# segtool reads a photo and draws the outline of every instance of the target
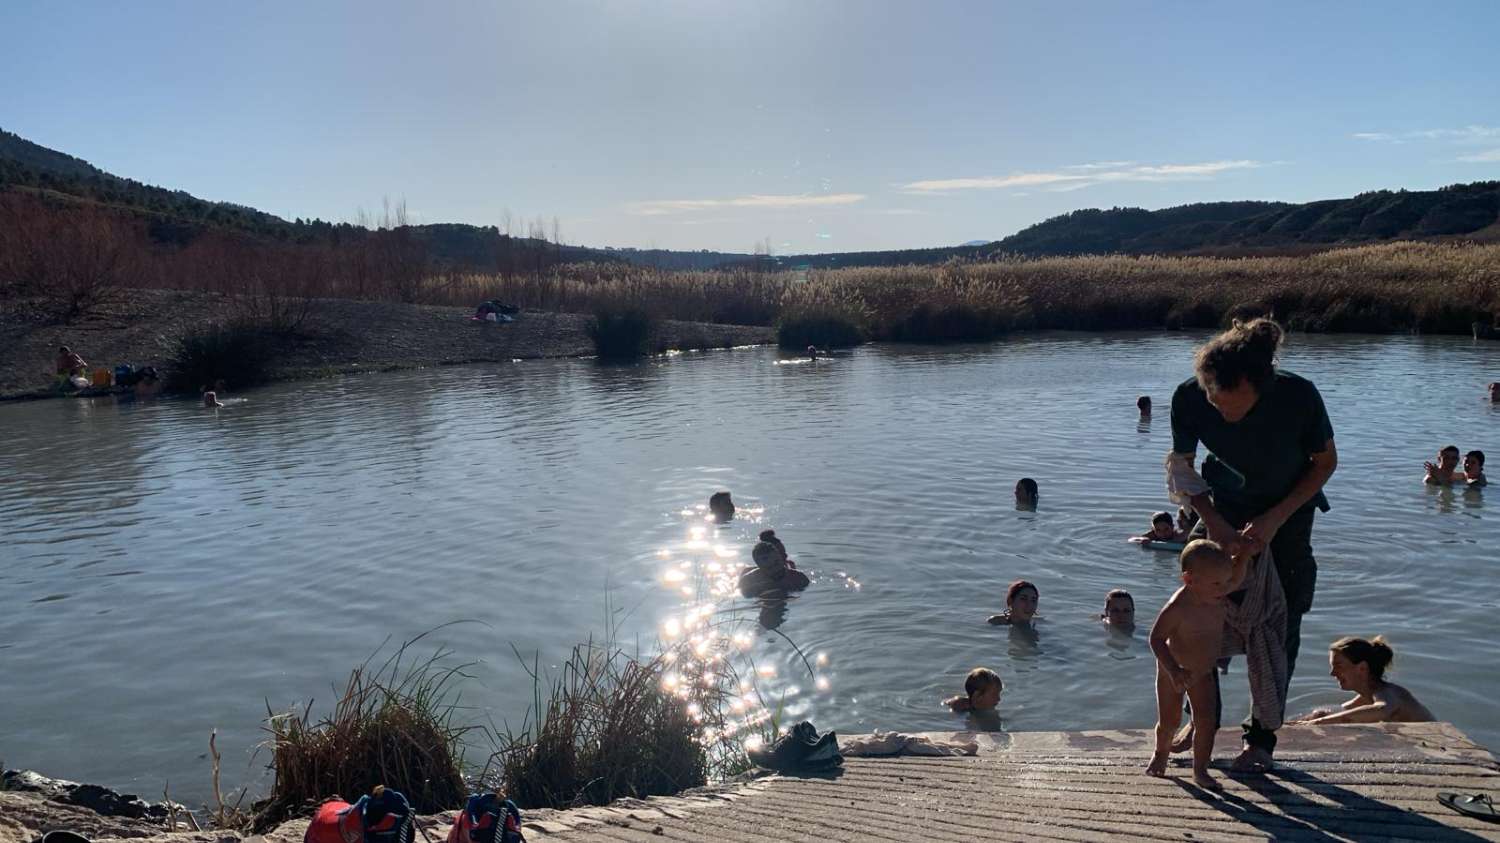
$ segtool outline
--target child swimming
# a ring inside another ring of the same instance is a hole
[[[1039,498],[1039,490],[1037,482],[1031,478],[1027,477],[1019,480],[1015,487],[1016,508],[1033,510],[1036,508]]]
[[[756,567],[743,569],[738,579],[738,585],[742,594],[747,597],[781,594],[805,588],[811,583],[806,575],[790,566],[783,550],[770,541],[759,541],[752,550],[752,557]]]
[[[1481,487],[1487,485],[1487,479],[1484,474],[1483,468],[1485,460],[1485,454],[1479,450],[1472,450],[1465,455],[1463,463],[1463,474],[1466,484],[1470,487]]]
[[[223,408],[225,405],[218,401],[217,395],[214,391],[210,390],[203,393],[203,406],[206,408]]]
[[[1395,656],[1393,650],[1381,635],[1370,639],[1351,637],[1341,638],[1330,645],[1330,675],[1336,679],[1341,689],[1355,692],[1356,696],[1341,705],[1340,710],[1319,709],[1289,722],[1307,725],[1386,722],[1429,722],[1436,719],[1431,712],[1404,687],[1386,681],[1383,674]]]
[[[1135,607],[1133,596],[1125,589],[1113,589],[1107,593],[1103,611],[1100,616],[1100,620],[1108,626],[1120,629],[1133,629],[1134,625]]]
[[[1173,516],[1165,511],[1158,511],[1151,517],[1151,528],[1139,537],[1144,540],[1170,542],[1186,540],[1186,532],[1180,531],[1175,526]]]
[[[1039,591],[1035,585],[1025,580],[1016,580],[1008,587],[1006,597],[1006,611],[1001,614],[993,615],[988,618],[988,623],[994,625],[1015,625],[1022,626],[1031,624],[1034,619],[1040,619],[1036,614],[1039,602]]]
[[[1456,473],[1459,465],[1460,449],[1455,445],[1449,445],[1440,450],[1437,463],[1428,462],[1424,463],[1425,474],[1424,483],[1431,485],[1449,485],[1462,476]]]
[[[1222,790],[1222,786],[1211,776],[1208,769],[1217,728],[1215,667],[1224,630],[1226,595],[1236,588],[1245,575],[1247,558],[1234,562],[1218,543],[1202,539],[1189,543],[1180,556],[1182,584],[1162,609],[1150,633],[1150,645],[1158,663],[1155,682],[1158,707],[1155,751],[1146,769],[1148,775],[1164,777],[1174,734],[1181,716],[1184,693],[1192,706],[1193,781],[1208,790]]]
[[[965,695],[950,698],[943,701],[953,712],[983,712],[992,711],[997,707],[1003,692],[1003,683],[998,673],[988,668],[978,667],[967,673],[964,685]]]

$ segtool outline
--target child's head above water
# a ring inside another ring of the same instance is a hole
[[[1134,626],[1134,620],[1135,606],[1133,596],[1127,591],[1123,589],[1114,589],[1107,593],[1101,619],[1110,626],[1123,627]]]
[[[1455,445],[1450,445],[1440,449],[1438,467],[1451,470],[1457,467],[1460,460],[1460,449]]]
[[[735,506],[728,491],[720,491],[711,495],[708,506],[711,514],[721,521],[727,521],[734,515]]]
[[[1150,415],[1152,408],[1151,397],[1144,395],[1137,398],[1136,406],[1142,415]]]
[[[965,680],[964,687],[971,711],[985,711],[995,709],[998,705],[1003,689],[1003,683],[999,674],[989,668],[977,667],[968,673]]]
[[[1394,657],[1393,650],[1381,635],[1370,639],[1351,637],[1342,638],[1330,644],[1330,674],[1336,678],[1343,690],[1358,690],[1372,682],[1379,683],[1384,682],[1384,673]]]
[[[1187,544],[1180,556],[1182,580],[1189,592],[1206,599],[1216,599],[1228,594],[1233,566],[1232,560],[1219,543],[1204,539],[1197,539]]]
[[[1035,507],[1039,497],[1039,487],[1034,479],[1027,477],[1019,479],[1015,488],[1015,497],[1018,504]]]
[[[1036,612],[1039,602],[1039,592],[1036,586],[1029,581],[1021,580],[1016,580],[1008,587],[1006,597],[1006,606],[1012,621],[1030,621]]]
[[[1472,450],[1465,455],[1463,466],[1465,473],[1476,474],[1482,472],[1485,460],[1485,456],[1482,450]]]
[[[1173,516],[1169,512],[1159,511],[1153,514],[1151,521],[1151,527],[1155,538],[1168,541],[1174,538],[1176,533],[1176,527]]]

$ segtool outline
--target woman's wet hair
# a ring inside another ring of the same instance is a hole
[[[1033,501],[1037,500],[1039,493],[1038,483],[1034,479],[1027,477],[1022,477],[1017,484],[1017,490],[1028,498]]]
[[[999,674],[989,668],[977,667],[967,674],[964,685],[965,694],[972,704],[974,696],[990,687],[1000,687],[1003,691],[1003,683]]]
[[[1285,333],[1278,323],[1268,318],[1259,318],[1246,322],[1236,320],[1231,328],[1220,333],[1199,348],[1195,357],[1195,374],[1202,389],[1230,390],[1247,381],[1259,392],[1263,392],[1271,383],[1275,374],[1274,362]]]
[[[1022,590],[1026,589],[1030,589],[1039,596],[1039,591],[1035,585],[1028,581],[1019,579],[1010,584],[1007,590],[1005,602],[1008,607]]]
[[[1344,637],[1330,645],[1330,651],[1342,655],[1352,663],[1368,665],[1370,678],[1377,681],[1383,681],[1384,674],[1394,657],[1394,651],[1383,636],[1378,635],[1371,639],[1355,637]]]

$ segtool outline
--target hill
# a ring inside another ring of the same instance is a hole
[[[996,242],[933,248],[779,256],[768,261],[777,267],[814,269],[941,263],[952,259],[971,260],[1006,254],[1036,257],[1107,253],[1138,254],[1295,254],[1327,248],[1397,239],[1500,238],[1500,181],[1455,185],[1432,191],[1373,191],[1353,197],[1298,204],[1253,201],[1198,203],[1151,211],[1139,208],[1082,209],[1048,219]],[[54,203],[86,203],[144,220],[151,239],[159,245],[184,246],[210,231],[226,232],[261,242],[339,245],[364,240],[371,232],[363,226],[312,219],[287,220],[240,204],[213,201],[107,173],[81,159],[31,142],[0,128],[0,187]],[[766,266],[767,257],[740,253],[570,246],[503,234],[497,228],[460,224],[400,225],[395,226],[422,246],[431,268],[467,271],[513,271],[574,262],[623,263],[666,270],[693,270]]]

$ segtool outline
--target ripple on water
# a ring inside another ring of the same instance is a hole
[[[268,387],[227,411],[207,414],[190,403],[41,402],[0,407],[0,420],[16,447],[0,450],[0,523],[5,525],[0,616],[5,675],[25,685],[0,728],[8,760],[103,783],[201,780],[201,731],[220,727],[220,746],[248,759],[266,709],[319,697],[378,646],[462,617],[485,622],[441,631],[430,640],[479,665],[464,699],[500,721],[523,716],[532,688],[510,646],[555,667],[575,642],[609,628],[623,647],[651,652],[669,625],[754,662],[739,716],[747,723],[772,711],[839,730],[961,728],[971,723],[940,706],[975,665],[996,668],[1006,681],[999,726],[1015,729],[1146,727],[1155,717],[1146,629],[1177,581],[1175,558],[1125,544],[1165,502],[1160,463],[1170,443],[1169,394],[1188,373],[1193,334],[1031,337],[987,347],[865,348],[828,365],[779,365],[771,349],[673,357],[620,368],[573,360],[449,368]],[[1500,744],[1489,710],[1500,691],[1500,672],[1486,671],[1498,591],[1487,587],[1500,531],[1480,495],[1420,486],[1421,462],[1443,444],[1485,448],[1498,416],[1479,396],[1492,358],[1470,343],[1444,338],[1295,337],[1284,363],[1320,384],[1338,435],[1341,463],[1315,534],[1320,583],[1291,694],[1298,707],[1342,699],[1324,673],[1322,645],[1340,635],[1386,633],[1398,647],[1397,678],[1483,743]],[[774,528],[815,585],[785,604],[759,604],[734,596],[733,577],[764,528]],[[1035,635],[984,623],[1017,577],[1038,583],[1042,616]],[[1113,636],[1097,622],[1105,591],[1121,586],[1135,594],[1141,626],[1133,637]],[[731,489],[741,514],[725,526],[705,521],[708,494]],[[1016,512],[1011,489],[1022,475],[1040,482],[1038,511]],[[1244,714],[1243,669],[1235,667],[1226,684],[1226,719]],[[1142,424],[1133,401],[1152,394],[1159,416]],[[116,713],[104,719],[90,703],[107,697]],[[212,665],[212,682],[182,665]]]

